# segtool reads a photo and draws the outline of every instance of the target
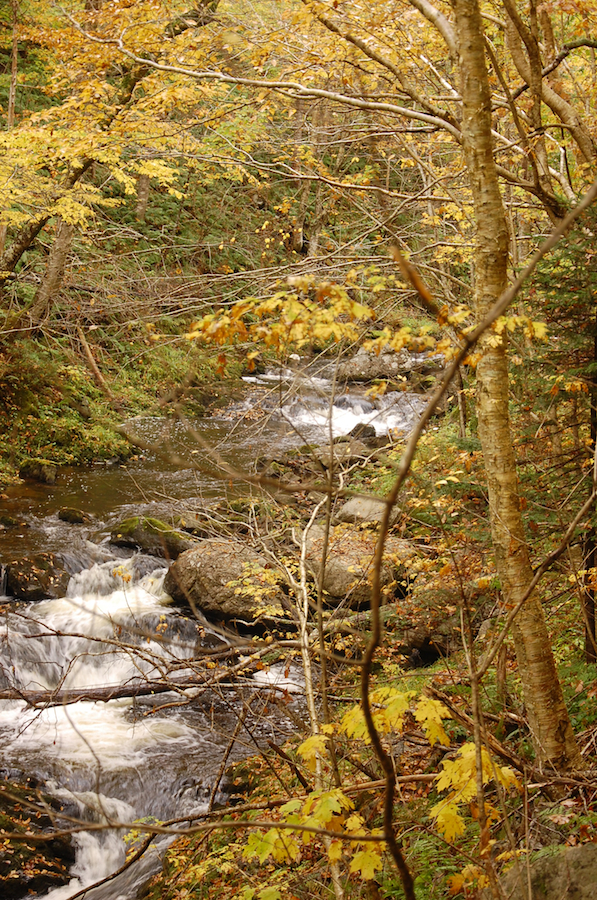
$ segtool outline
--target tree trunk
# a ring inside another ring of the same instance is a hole
[[[67,257],[71,247],[74,233],[74,226],[60,220],[57,229],[56,238],[49,256],[44,277],[40,286],[35,296],[29,313],[32,324],[37,325],[44,321],[49,315],[53,301],[61,289]]]
[[[11,70],[9,88],[7,114],[7,130],[9,130],[14,126],[16,99],[17,80],[18,68],[18,5],[17,0],[11,0],[12,16],[12,34],[11,57]],[[0,227],[0,258],[4,252],[7,232],[7,225],[3,223]]]
[[[475,250],[475,301],[478,318],[482,317],[507,286],[508,234],[493,155],[490,90],[484,52],[484,35],[478,0],[453,0],[460,59],[464,147],[477,227]],[[532,570],[523,527],[508,409],[508,372],[505,340],[491,331],[482,341],[480,348],[482,356],[477,368],[477,397],[478,427],[488,484],[491,528],[497,568],[507,608],[512,608],[524,594],[532,578]],[[524,604],[513,624],[513,636],[531,732],[539,761],[561,771],[580,766],[582,762],[564,702],[541,604],[535,592]]]
[[[144,222],[146,217],[148,203],[150,190],[150,177],[146,174],[140,174],[137,178],[137,201],[135,211],[135,218],[140,222]]]

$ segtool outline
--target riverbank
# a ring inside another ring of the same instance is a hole
[[[138,415],[171,415],[174,404],[183,403],[187,412],[196,416],[228,402],[229,396],[238,385],[243,366],[242,358],[231,353],[224,363],[217,360],[217,353],[198,348],[186,340],[184,323],[165,320],[149,329],[141,322],[91,329],[71,334],[55,334],[20,340],[0,350],[0,408],[4,424],[0,438],[0,486],[14,483],[26,462],[31,459],[42,459],[55,466],[78,466],[100,461],[126,460],[136,452],[134,447],[115,430],[122,421]]]

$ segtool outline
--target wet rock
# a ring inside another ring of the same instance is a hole
[[[0,896],[5,900],[18,900],[23,897],[40,896],[53,887],[67,884],[70,880],[70,866],[75,862],[75,854],[70,837],[58,837],[48,840],[27,842],[25,832],[37,836],[55,827],[47,811],[60,812],[60,805],[53,798],[42,795],[30,786],[0,780],[0,827],[5,833],[23,833],[23,840],[4,841],[0,849]]]
[[[64,597],[71,577],[61,557],[49,552],[9,562],[6,567],[6,586],[8,594],[22,600],[30,602]]]
[[[540,859],[530,863],[531,900],[560,900],[565,897],[574,900],[594,900],[596,895],[597,875],[597,845],[591,842],[574,847],[561,849],[552,856],[544,856]],[[500,881],[506,896],[529,900],[527,862],[522,860],[520,866],[512,868]],[[482,893],[483,900],[488,900],[493,895],[487,890]]]
[[[359,438],[362,441],[367,441],[376,439],[377,435],[376,431],[373,425],[362,423],[358,423],[349,433],[349,437]]]
[[[334,601],[346,599],[349,607],[358,608],[370,603],[373,565],[377,537],[374,533],[343,525],[330,529],[329,543],[323,583],[323,589]],[[415,549],[408,541],[400,540],[390,535],[387,539],[381,575],[382,592],[385,598],[404,593],[406,578],[404,563],[415,555]],[[307,539],[307,567],[315,579],[319,578],[325,533],[324,527],[316,523],[310,530]]]
[[[370,413],[374,411],[374,407],[372,403],[364,399],[364,398],[348,394],[346,395],[341,395],[334,400],[334,405],[340,409],[351,410],[356,413],[354,414],[362,415]]]
[[[181,553],[194,547],[197,543],[189,534],[177,530],[158,519],[138,516],[122,521],[111,531],[111,542],[119,546],[129,547],[143,550],[144,552],[164,557],[170,559],[176,559]]]
[[[9,515],[0,515],[0,525],[3,528],[9,528],[16,527],[20,524],[18,520],[13,517]]]
[[[48,460],[40,458],[31,458],[23,463],[19,471],[20,478],[29,479],[52,485],[55,484],[57,475],[57,466],[52,462]]]
[[[375,524],[379,524],[384,513],[385,508],[385,504],[383,500],[375,498],[356,497],[351,499],[344,504],[336,515],[337,522],[344,523],[363,524],[368,523]],[[393,507],[389,522],[390,526],[394,524],[400,515],[400,509]]]
[[[319,447],[314,450],[314,456],[324,469],[328,469],[333,465],[334,467],[351,465],[369,456],[369,450],[362,441],[356,439],[352,439],[333,444],[331,448],[328,446]]]
[[[60,520],[70,524],[89,524],[93,521],[92,516],[76,508],[64,507],[58,511],[58,517]]]
[[[240,541],[212,539],[202,541],[194,548],[182,553],[169,569],[164,584],[165,591],[179,604],[201,613],[209,619],[219,622],[253,624],[259,620],[270,621],[285,617],[286,613],[284,608],[285,596],[277,583],[276,574],[268,560]]]

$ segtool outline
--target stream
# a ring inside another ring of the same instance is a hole
[[[280,371],[247,378],[244,395],[216,414],[191,423],[201,440],[199,446],[181,423],[146,417],[132,420],[126,426],[146,442],[192,458],[198,469],[172,463],[148,449],[129,462],[60,471],[56,485],[26,483],[6,489],[1,511],[21,523],[0,533],[0,563],[51,549],[71,560],[73,573],[64,598],[20,605],[0,596],[4,615],[0,623],[0,687],[27,690],[69,690],[136,684],[169,671],[183,678],[195,663],[226,646],[206,623],[184,617],[163,591],[164,560],[114,548],[109,542],[110,528],[127,516],[202,507],[250,490],[221,472],[220,460],[238,470],[254,471],[256,459],[308,442],[323,443],[363,422],[373,425],[378,435],[409,431],[424,405],[422,395],[395,392],[372,402],[360,391],[331,398],[331,381],[324,370],[311,375]],[[91,822],[129,823],[137,819],[161,820],[198,814],[226,796],[226,781],[214,788],[224,757],[230,762],[247,757],[272,738],[281,744],[297,728],[268,702],[272,689],[284,691],[288,702],[301,709],[301,671],[280,666],[241,681],[230,678],[210,691],[193,688],[183,692],[31,709],[20,700],[0,701],[0,733],[3,777],[16,780],[33,777],[62,802],[68,815]],[[74,838],[76,855],[71,884],[50,890],[44,897],[65,900],[118,869],[124,863],[126,847],[122,829],[78,833]],[[108,883],[85,893],[87,900],[132,900],[159,865],[167,842],[160,838],[136,865]],[[57,518],[59,508],[76,507],[93,516],[91,525],[70,525]]]

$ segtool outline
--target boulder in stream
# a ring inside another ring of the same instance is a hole
[[[58,518],[63,521],[69,524],[89,524],[93,521],[92,516],[79,509],[71,507],[62,507],[58,513]]]
[[[56,483],[57,472],[58,468],[52,461],[41,458],[30,458],[21,465],[19,472],[21,478],[29,479],[52,485]]]
[[[235,540],[211,539],[199,542],[194,548],[182,553],[169,569],[164,584],[165,591],[179,604],[202,614],[208,619],[220,622],[251,625],[261,621],[269,622],[284,618],[286,614],[284,608],[285,596],[279,587],[277,575],[270,562],[247,545]]]
[[[111,530],[111,542],[119,546],[128,547],[141,550],[147,553],[161,556],[170,559],[176,559],[179,555],[195,546],[198,542],[187,533],[179,531],[158,519],[140,516],[136,516],[121,522]]]
[[[368,604],[371,596],[371,580],[377,535],[370,531],[343,525],[330,529],[328,550],[322,589],[335,601],[346,600],[350,607],[359,608]],[[385,598],[404,593],[406,578],[405,563],[417,553],[410,542],[390,536],[387,537],[381,576],[382,591]],[[319,574],[324,544],[325,528],[317,522],[309,531],[307,537],[307,567],[316,580]]]
[[[56,599],[65,596],[71,575],[67,570],[64,561],[60,556],[53,553],[47,552],[9,562],[6,567],[6,585],[8,594],[13,596],[20,600],[32,602],[47,599]]]

